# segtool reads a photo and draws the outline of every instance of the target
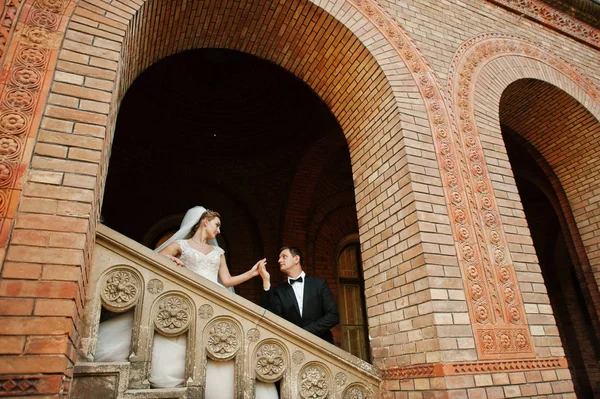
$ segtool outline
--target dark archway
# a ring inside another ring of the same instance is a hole
[[[546,171],[550,171],[549,167],[542,168],[539,163],[545,163],[531,145],[509,128],[503,126],[503,137],[522,203],[550,302],[552,312],[554,315],[577,394],[580,398],[594,397],[598,387],[598,359],[600,359],[600,346],[595,336],[592,316],[587,309],[585,294],[581,287],[576,271],[581,268],[575,255],[573,237],[569,236],[566,218],[561,208],[560,201],[561,195],[555,191]],[[540,309],[540,313],[548,313],[550,309]]]
[[[311,191],[301,193],[305,198],[290,198],[291,185],[305,154],[324,140],[336,142],[336,148],[349,148],[340,127],[328,108],[305,83],[275,64],[241,52],[221,49],[203,49],[184,52],[164,59],[149,68],[138,77],[124,97],[118,117],[102,213],[106,225],[150,247],[165,233],[178,227],[179,218],[189,207],[199,204],[220,212],[223,217],[223,235],[226,239],[229,265],[234,273],[242,272],[262,256],[267,256],[275,275],[277,250],[282,243],[285,211],[299,201],[320,202],[330,200],[319,195],[326,190],[344,191],[343,204],[354,203],[353,183],[349,156],[340,157],[338,153],[325,153],[326,160],[312,176]],[[257,300],[260,282],[256,279],[238,288],[237,292],[251,300]],[[331,175],[333,170],[348,181],[321,179],[321,175]],[[305,235],[309,226],[296,226]],[[354,225],[358,225],[353,211]]]

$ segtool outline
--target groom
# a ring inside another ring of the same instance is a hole
[[[283,246],[280,251],[278,262],[281,270],[287,277],[287,281],[274,288],[271,287],[270,276],[264,264],[259,268],[259,273],[262,277],[264,290],[261,295],[261,305],[272,312],[302,328],[333,344],[333,337],[330,329],[339,323],[339,313],[331,291],[325,279],[307,276],[302,269],[302,255],[298,248],[291,246]]]

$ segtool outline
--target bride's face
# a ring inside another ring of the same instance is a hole
[[[219,218],[215,218],[211,220],[206,222],[206,231],[208,238],[209,239],[213,239],[217,237],[220,233],[221,222]]]

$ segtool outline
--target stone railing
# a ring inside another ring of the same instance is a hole
[[[82,327],[72,395],[82,395],[105,398],[152,397],[185,397],[204,398],[204,385],[220,381],[205,381],[206,358],[218,361],[235,360],[235,398],[254,398],[255,381],[271,382],[280,380],[282,399],[310,398],[352,398],[362,399],[379,397],[380,375],[373,366],[322,340],[275,315],[184,268],[177,269],[164,257],[104,226],[99,225]],[[151,367],[153,337],[157,332],[170,337],[187,333],[186,386],[162,395],[159,390],[150,390],[148,379]],[[93,363],[100,314],[103,307],[113,312],[134,311],[131,352],[128,363]],[[217,345],[224,341],[228,345]]]

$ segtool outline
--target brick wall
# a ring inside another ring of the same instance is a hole
[[[38,1],[23,8],[22,21],[32,26],[39,20],[31,17],[38,9],[57,15],[56,29],[44,41],[57,61],[48,64],[30,132],[29,149],[21,170],[28,168],[21,191],[11,191],[19,205],[13,230],[1,230],[5,240],[10,239],[0,284],[3,301],[2,339],[10,343],[2,356],[13,364],[11,369],[0,369],[0,373],[67,375],[74,359],[74,344],[97,217],[99,211],[119,100],[138,74],[159,59],[188,48],[223,47],[243,51],[272,61],[298,76],[324,100],[338,121],[347,139],[352,167],[374,362],[380,368],[393,368],[386,386],[399,398],[411,391],[449,391],[452,397],[481,396],[490,379],[495,387],[486,389],[488,397],[555,394],[569,396],[571,382],[563,361],[551,362],[545,377],[502,374],[496,381],[491,367],[479,379],[440,370],[439,362],[475,362],[479,357],[473,328],[476,309],[465,295],[467,265],[458,238],[470,233],[477,256],[495,255],[471,233],[461,231],[451,201],[466,202],[464,187],[477,182],[473,176],[449,180],[448,170],[455,170],[463,148],[440,139],[456,131],[443,88],[456,51],[467,40],[483,32],[511,32],[539,42],[570,61],[581,74],[597,84],[597,50],[487,2],[471,1],[459,3],[383,1],[384,10],[365,0],[311,3],[296,1],[274,4],[265,1],[239,2],[212,1],[206,2],[112,1],[93,0],[67,3]],[[551,333],[554,322],[540,285],[530,284],[529,277],[539,275],[518,201],[514,189],[496,180],[498,162],[489,148],[498,142],[484,142],[485,168],[496,196],[492,204],[502,217],[501,241],[505,242],[517,273],[508,269],[520,286],[527,319],[519,318],[519,326],[531,326],[537,357],[562,357],[562,349],[556,338],[536,336],[536,325]],[[500,94],[485,100],[486,89],[495,89],[493,82],[474,86],[485,95],[470,99],[479,116],[495,121],[493,111],[500,101]],[[29,343],[39,336],[56,337],[58,344],[44,357],[26,355]],[[574,96],[596,115],[597,97]],[[476,202],[466,205],[468,219],[485,216]],[[431,371],[410,367],[426,363],[437,364]],[[477,120],[483,138],[489,126]],[[20,41],[13,41],[6,54],[14,52]],[[457,197],[452,197],[451,187],[462,187]],[[500,165],[508,176],[511,168],[504,163]],[[534,62],[533,71],[543,70]],[[510,54],[498,63],[509,62]]]

